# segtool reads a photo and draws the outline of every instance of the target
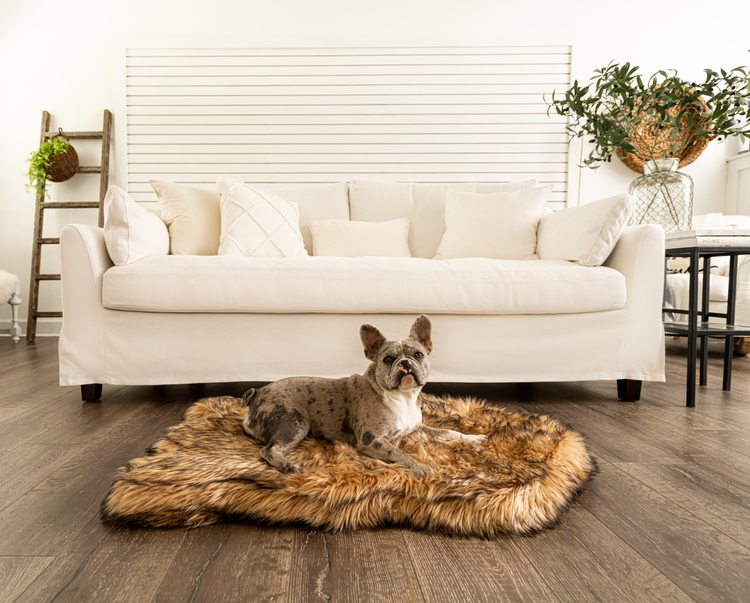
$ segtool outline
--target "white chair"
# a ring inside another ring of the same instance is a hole
[[[711,265],[709,308],[710,312],[725,313],[727,304],[729,263],[727,256],[712,258]],[[689,275],[685,273],[689,264],[688,258],[670,259],[667,263],[667,269],[679,270],[683,273],[673,273],[667,275],[668,290],[674,302],[665,304],[678,309],[686,310],[688,306],[689,292]],[[738,273],[736,294],[735,325],[750,325],[750,256],[740,256],[738,264]],[[692,228],[723,228],[750,229],[750,216],[738,215],[709,214],[705,216],[694,216]],[[746,354],[750,352],[750,338],[735,338],[736,351]],[[673,319],[679,322],[687,322],[687,315],[675,314]],[[724,323],[725,319],[710,317],[709,322]],[[699,292],[702,288],[702,275],[699,275]],[[702,310],[702,301],[699,295],[698,309]]]
[[[11,325],[10,329],[0,329],[0,333],[9,333],[14,343],[16,343],[20,340],[21,330],[18,319],[18,307],[21,303],[20,292],[20,282],[17,276],[6,271],[0,270],[0,303],[8,303],[11,307]]]

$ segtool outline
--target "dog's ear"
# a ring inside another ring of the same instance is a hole
[[[386,340],[382,333],[378,329],[373,326],[368,324],[363,324],[360,329],[360,337],[364,347],[365,356],[369,360],[374,361],[378,351]]]
[[[242,399],[243,405],[243,406],[247,407],[252,401],[256,395],[257,394],[257,390],[253,388],[251,388],[244,394]]]
[[[429,355],[430,354],[433,346],[431,336],[431,323],[429,319],[426,315],[420,315],[413,324],[410,331],[410,338],[416,339],[425,349]]]

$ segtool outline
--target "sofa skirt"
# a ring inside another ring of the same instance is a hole
[[[312,376],[336,378],[364,372],[367,364],[359,337],[359,327],[366,322],[375,325],[389,338],[405,338],[416,314],[195,314],[128,312],[100,308],[74,329],[63,328],[60,339],[60,385],[78,385],[92,383],[143,385],[255,381],[270,381],[292,376]],[[528,382],[626,379],[664,381],[664,346],[661,320],[628,320],[628,308],[613,311],[562,315],[432,315],[434,350],[430,358],[432,382]]]

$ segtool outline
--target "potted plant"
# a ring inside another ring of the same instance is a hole
[[[27,162],[29,163],[27,191],[35,188],[38,203],[45,193],[47,181],[62,182],[72,177],[77,172],[79,164],[78,156],[68,139],[63,136],[60,129],[60,134],[44,141],[36,151],[32,152]]]
[[[604,162],[610,162],[613,154],[620,156],[631,169],[646,173],[631,184],[630,192],[636,199],[636,208],[630,223],[657,222],[668,231],[689,230],[692,217],[692,178],[675,170],[696,160],[710,140],[736,136],[750,139],[750,123],[747,118],[750,101],[750,70],[746,67],[717,72],[706,68],[704,82],[689,82],[681,79],[674,70],[659,71],[646,80],[628,62],[622,65],[611,63],[603,69],[596,69],[589,85],[581,87],[577,80],[560,98],[554,92],[548,110],[569,118],[567,133],[573,138],[592,137],[588,140],[594,147],[582,164],[596,169]]]

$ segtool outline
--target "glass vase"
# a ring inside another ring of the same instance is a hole
[[[630,225],[645,224],[657,224],[662,226],[667,233],[691,229],[693,206],[693,179],[686,174],[676,171],[679,159],[673,158],[644,162],[644,174],[632,182],[629,188],[629,194],[634,198],[635,208],[630,220]]]

